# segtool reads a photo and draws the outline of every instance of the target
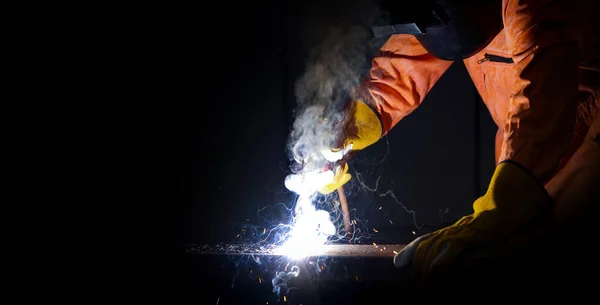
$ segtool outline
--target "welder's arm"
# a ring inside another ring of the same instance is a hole
[[[505,0],[503,5],[505,14],[504,19],[507,42],[513,49],[514,69],[510,77],[514,79],[514,94],[509,102],[509,116],[504,127],[504,139],[499,161],[513,160],[527,168],[540,182],[545,183],[555,174],[573,139],[578,97],[578,86],[577,43],[569,25],[573,23],[569,7],[573,5],[566,0],[550,1],[523,1]]]
[[[401,119],[408,115],[418,107],[433,86],[453,62],[445,61],[434,57],[425,50],[413,35],[399,34],[393,36],[385,43],[376,57],[372,60],[372,67],[367,77],[358,90],[360,97],[376,111],[382,123],[383,135],[387,134]]]
[[[403,118],[408,115],[417,108],[440,77],[453,62],[438,59],[427,52],[416,39],[413,35],[399,34],[392,36],[382,47],[372,62],[372,66],[368,75],[357,89],[359,99],[351,101],[346,109],[349,119],[344,127],[344,132],[339,147],[332,149],[331,153],[325,152],[326,158],[332,161],[350,156],[355,153],[375,143]],[[348,168],[345,163],[336,174],[333,182],[321,189],[324,194],[332,192],[350,180],[351,176],[347,173]]]

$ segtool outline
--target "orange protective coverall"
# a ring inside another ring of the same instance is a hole
[[[594,0],[551,1],[537,0],[504,0],[502,13],[504,28],[485,49],[463,62],[498,128],[496,139],[496,163],[509,159],[517,162],[529,169],[542,183],[546,184],[555,176],[581,144],[586,137],[595,137],[599,131],[589,130],[593,122],[598,116],[600,81],[600,3]],[[372,68],[360,90],[363,99],[377,111],[382,122],[384,134],[419,106],[431,88],[453,62],[438,59],[429,54],[412,35],[392,35],[374,59]]]

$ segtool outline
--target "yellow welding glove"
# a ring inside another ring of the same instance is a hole
[[[325,194],[331,193],[343,185],[351,179],[351,175],[348,172],[347,160],[352,154],[365,148],[375,143],[381,138],[383,131],[381,120],[375,110],[358,98],[349,103],[347,110],[347,114],[349,118],[346,122],[342,136],[339,140],[338,147],[322,152],[325,158],[332,162],[340,162],[339,166],[335,169],[335,175],[333,181],[319,190],[320,193]]]
[[[322,194],[327,194],[333,192],[343,185],[351,179],[351,174],[348,173],[348,165],[349,164],[345,163],[344,164],[339,166],[336,170],[333,181],[322,188],[318,191]]]
[[[356,99],[351,104],[350,112],[351,118],[345,128],[345,137],[343,140],[343,149],[352,145],[352,151],[359,151],[377,142],[381,137],[383,132],[382,123],[376,111],[360,99]]]
[[[394,263],[396,267],[411,270],[418,278],[423,279],[456,261],[466,249],[473,250],[490,248],[516,234],[533,219],[544,211],[551,208],[553,201],[541,183],[524,168],[520,165],[511,161],[504,161],[498,165],[492,178],[486,194],[475,201],[473,205],[474,213],[462,218],[452,225],[417,238],[395,256]]]

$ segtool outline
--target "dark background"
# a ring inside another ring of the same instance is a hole
[[[366,2],[289,0],[291,1],[239,2],[232,11],[229,3],[217,3],[200,18],[191,22],[199,31],[192,37],[185,37],[193,44],[199,44],[202,53],[198,55],[199,71],[188,70],[192,80],[187,85],[197,88],[197,94],[185,101],[193,106],[194,111],[186,114],[185,129],[177,138],[175,167],[177,224],[176,245],[251,242],[257,239],[255,233],[286,219],[284,214],[274,212],[268,215],[264,213],[279,203],[291,206],[294,197],[283,185],[284,178],[290,171],[286,146],[295,108],[294,84],[303,71],[309,51],[323,41],[331,27],[365,22],[365,13],[373,8],[373,3]],[[371,233],[360,242],[396,243],[405,244],[417,236],[452,223],[460,217],[470,213],[473,200],[484,193],[494,168],[493,147],[496,128],[461,62],[456,62],[442,77],[418,109],[402,121],[382,140],[361,152],[349,163],[354,177],[346,186],[348,201],[354,219],[360,220],[361,228]],[[215,258],[208,260],[188,259],[180,267],[183,282],[196,284],[221,272],[223,281],[231,283],[232,277],[225,270],[225,263]],[[213,303],[221,290],[204,287],[204,297]],[[364,184],[372,188],[380,177],[379,189],[373,193],[358,184],[359,174]],[[272,295],[269,289],[249,293]],[[379,196],[389,190],[393,192],[398,201],[391,196]],[[213,13],[219,17],[217,23],[207,18]],[[254,228],[239,236],[241,228]]]

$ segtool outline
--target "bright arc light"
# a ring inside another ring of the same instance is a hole
[[[299,195],[295,210],[296,214],[292,227],[287,239],[283,245],[273,251],[277,254],[284,255],[292,259],[299,259],[310,256],[317,256],[323,253],[325,243],[327,243],[328,237],[336,233],[336,228],[331,220],[328,212],[324,210],[317,210],[313,204],[312,199],[312,190],[314,190],[314,186],[310,186],[304,178],[295,183],[295,190]],[[308,191],[298,191],[299,188],[307,190]]]

